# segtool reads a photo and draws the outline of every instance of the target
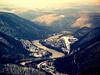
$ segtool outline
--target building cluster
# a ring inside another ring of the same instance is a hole
[[[30,52],[31,52],[30,56],[31,55],[35,57],[43,58],[44,57],[48,58],[53,55],[52,54],[52,53],[49,52],[43,49],[39,48],[32,43],[31,41],[27,40],[21,39],[22,45],[23,43],[24,48]]]

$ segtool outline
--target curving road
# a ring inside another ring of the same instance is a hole
[[[41,48],[48,51],[52,53],[51,59],[52,58],[56,58],[64,56],[64,53],[59,52],[55,50],[48,48],[45,46],[43,46],[40,42],[39,44],[39,40],[35,40],[37,41],[33,41],[32,43],[39,48]]]

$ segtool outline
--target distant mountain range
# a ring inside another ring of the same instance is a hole
[[[15,38],[15,37],[19,39],[23,39],[21,38],[26,39],[38,39],[42,37],[44,33],[41,27],[42,26],[39,26],[36,24],[28,20],[22,18],[12,13],[2,12],[0,12],[0,32],[2,32]]]
[[[77,16],[64,15],[56,14],[45,14],[47,15],[43,15],[38,17],[33,20],[33,22],[34,22],[39,25],[42,26],[43,26],[50,31],[54,32],[58,32],[68,30],[74,31],[75,29],[76,28],[71,28],[71,26],[73,23],[76,18],[77,20]]]
[[[59,32],[68,30],[74,32],[78,29],[80,28],[77,28],[71,27],[74,22],[79,18],[77,17],[81,17],[80,16],[74,15],[75,16],[67,15],[60,15],[60,17],[64,17],[63,18],[57,21],[55,21],[52,23],[50,24],[53,24],[49,26],[44,24],[38,23],[34,21],[34,22],[24,19],[12,13],[2,12],[0,12],[0,32],[2,32],[13,37],[15,37],[21,39],[21,38],[26,39],[38,39],[46,37],[48,34],[51,34],[55,32]],[[89,23],[91,23],[92,27],[98,27],[99,25],[100,18],[100,14],[98,13],[89,13],[87,14],[91,20],[89,20]],[[58,16],[59,18],[59,15]]]
[[[100,18],[100,13],[88,13],[78,14],[74,13],[72,14],[68,14],[68,15],[64,13],[65,14],[48,14],[37,17],[36,20],[32,21],[41,26],[43,26],[49,30],[55,32],[59,32],[64,30],[68,30],[73,32],[77,30],[77,27],[79,29],[81,27],[98,27],[99,26]],[[74,27],[73,24],[76,24]],[[47,20],[50,19],[49,21]]]

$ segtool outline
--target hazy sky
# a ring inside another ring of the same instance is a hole
[[[22,7],[20,8],[34,9],[56,9],[69,8],[74,6],[89,5],[96,5],[100,4],[100,0],[0,0],[0,8],[18,8]]]

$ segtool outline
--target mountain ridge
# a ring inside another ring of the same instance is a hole
[[[12,13],[4,12],[0,12],[0,32],[2,32],[13,37],[19,38],[22,39],[20,38],[29,39],[36,39],[41,38],[42,35],[43,37],[42,33],[43,35],[43,32],[41,28],[41,27],[34,23],[28,20],[22,18]]]

